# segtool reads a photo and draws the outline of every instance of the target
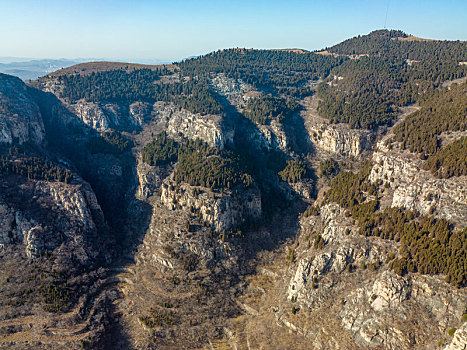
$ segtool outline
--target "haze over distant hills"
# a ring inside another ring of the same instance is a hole
[[[58,69],[64,68],[72,65],[84,62],[86,60],[80,59],[73,60],[67,59],[32,59],[9,57],[2,57],[0,60],[0,72],[17,76],[23,80],[33,80],[45,75]]]
[[[138,63],[155,64],[169,63],[157,59],[151,60],[134,60],[122,59],[118,60],[114,59],[92,58],[57,59],[51,59],[47,58],[43,59],[26,58],[18,57],[0,57],[0,73],[4,73],[16,76],[25,81],[33,80],[58,70],[64,68],[77,64],[92,61],[134,61]]]

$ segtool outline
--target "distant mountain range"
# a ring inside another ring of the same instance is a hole
[[[16,57],[0,57],[0,73],[4,73],[16,76],[20,78],[24,81],[33,80],[58,70],[64,68],[80,63],[92,61],[102,61],[105,59],[87,58],[65,59],[36,59]],[[138,63],[158,64],[169,63],[154,59],[156,60],[138,61]],[[104,60],[109,62],[109,59]]]
[[[0,72],[17,76],[25,81],[36,79],[49,73],[78,63],[84,62],[84,60],[56,59],[40,59],[26,60],[23,58],[6,57],[4,58],[0,58]]]

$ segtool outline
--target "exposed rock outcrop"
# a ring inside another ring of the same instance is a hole
[[[161,200],[169,208],[173,210],[179,207],[188,210],[192,209],[200,213],[202,220],[210,225],[212,229],[218,232],[235,228],[250,219],[258,219],[261,215],[261,197],[258,190],[254,187],[243,190],[237,193],[226,189],[224,193],[215,193],[205,188],[191,186],[185,183],[177,184],[169,179],[167,179],[162,186]]]
[[[140,159],[138,159],[137,169],[137,173],[139,182],[139,188],[138,186],[137,196],[142,199],[146,199],[153,195],[155,191],[161,187],[163,180],[171,174],[174,168],[170,166],[163,167],[153,166],[148,165]]]
[[[364,151],[370,149],[373,141],[371,131],[362,129],[351,129],[348,124],[332,124],[326,119],[319,116],[318,109],[319,98],[316,95],[306,98],[302,101],[302,105],[306,108],[300,113],[304,121],[305,127],[311,141],[316,149],[333,154],[343,156],[352,156],[356,157],[361,155]]]
[[[340,124],[318,123],[313,125],[308,125],[308,130],[311,140],[316,147],[325,151],[344,156],[358,156],[371,145],[371,141],[370,132],[367,130],[354,130],[345,124]]]
[[[384,258],[389,253],[389,246],[383,242],[376,242],[379,244],[371,244],[366,240],[355,239],[355,235],[358,228],[354,226],[352,221],[344,216],[344,210],[336,204],[331,203],[322,207],[320,216],[313,216],[302,219],[301,225],[302,229],[302,236],[307,235],[308,247],[299,258],[296,271],[289,284],[287,297],[312,307],[315,301],[316,293],[314,280],[329,273],[339,274],[345,271],[348,264],[375,263]],[[312,250],[312,242],[318,233],[326,244],[326,248],[322,251]]]
[[[321,208],[320,215],[302,218],[300,245],[295,248],[296,261],[287,291],[287,299],[294,303],[294,310],[300,310],[301,316],[293,321],[294,331],[309,337],[310,341],[320,339],[319,348],[336,347],[336,341],[326,335],[334,333],[344,340],[349,333],[353,340],[353,345],[346,340],[347,347],[354,348],[380,347],[386,349],[421,348],[432,348],[437,344],[452,326],[458,323],[467,302],[467,294],[462,290],[451,290],[440,277],[415,274],[400,276],[389,270],[386,265],[380,265],[394,247],[393,243],[373,237],[364,237],[357,234],[351,220],[345,217],[343,209],[335,204],[327,204]],[[312,248],[311,243],[304,249],[303,244],[313,239],[313,231],[318,231],[326,243],[324,248],[317,250]],[[456,333],[451,345],[455,350],[465,340],[462,327]],[[308,317],[313,321],[312,325],[298,321]],[[323,308],[326,308],[326,318],[322,317]],[[327,336],[320,337],[321,332]]]
[[[456,177],[448,179],[440,179],[435,177],[431,173],[420,168],[422,163],[415,155],[395,150],[390,150],[384,145],[384,141],[377,143],[377,151],[373,156],[374,165],[369,178],[371,182],[381,181],[389,184],[394,190],[392,201],[392,207],[403,207],[410,210],[414,210],[426,215],[434,215],[454,222],[461,227],[467,227],[467,177]]]
[[[70,185],[56,182],[36,181],[29,181],[19,186],[18,190],[14,192],[15,200],[11,202],[4,199],[0,205],[1,218],[0,223],[0,245],[13,244],[23,244],[28,257],[33,258],[45,251],[54,251],[57,256],[66,256],[84,265],[89,265],[98,253],[99,229],[101,234],[105,227],[104,217],[96,198],[89,185],[85,183],[77,183]]]
[[[206,115],[194,114],[171,103],[158,102],[153,105],[153,115],[156,120],[165,124],[167,133],[175,138],[182,136],[189,139],[200,139],[207,143],[213,147],[223,148],[225,144],[233,141],[233,131],[223,130],[221,117],[217,115]]]
[[[13,144],[22,144],[26,142],[30,142],[38,145],[42,144],[45,136],[44,126],[38,106],[31,97],[28,92],[28,87],[18,78],[0,73],[0,143]]]
[[[87,125],[100,132],[113,129],[116,130],[125,130],[130,131],[139,128],[151,119],[151,112],[152,108],[150,104],[142,102],[136,102],[129,104],[100,103],[89,102],[82,100],[68,105],[68,109]]]
[[[467,322],[465,322],[460,328],[456,330],[453,336],[453,338],[450,344],[443,349],[448,350],[466,350],[467,348]]]
[[[262,143],[264,144],[266,140],[267,149],[274,149],[278,148],[286,152],[288,145],[288,139],[282,124],[276,120],[271,120],[270,125],[258,125],[258,128],[263,135],[265,139]]]
[[[343,326],[353,333],[358,344],[365,346],[384,344],[385,348],[396,349],[414,347],[434,347],[439,340],[440,334],[445,334],[449,326],[458,320],[467,299],[465,293],[457,291],[452,293],[441,286],[440,282],[436,278],[417,275],[406,277],[400,277],[388,271],[383,271],[377,278],[374,283],[356,289],[347,296],[341,314]],[[416,315],[413,310],[417,310]]]
[[[223,74],[217,74],[211,81],[213,87],[215,91],[222,95],[226,97],[228,101],[238,109],[241,109],[245,107],[247,102],[250,98],[259,96],[261,93],[255,90],[253,86],[244,82],[240,79],[234,79],[227,76]]]

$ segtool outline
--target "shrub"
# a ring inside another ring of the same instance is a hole
[[[282,180],[286,182],[293,183],[300,181],[306,174],[306,169],[305,165],[302,161],[296,160],[288,160],[286,166],[279,174]]]
[[[337,175],[340,169],[339,164],[337,161],[332,158],[328,159],[320,162],[319,167],[320,172],[319,173],[321,177],[329,177]]]

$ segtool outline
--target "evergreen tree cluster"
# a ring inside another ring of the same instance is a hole
[[[302,97],[307,94],[312,94],[307,84],[311,81],[326,77],[332,68],[342,63],[346,58],[324,56],[308,52],[295,52],[288,50],[265,50],[243,49],[233,49],[221,50],[199,57],[185,60],[178,64],[183,75],[194,76],[201,75],[208,76],[213,73],[223,73],[233,78],[242,80],[258,88],[263,88],[297,97]]]
[[[193,78],[182,82],[164,83],[159,80],[159,75],[167,72],[163,67],[158,70],[139,69],[128,72],[124,70],[117,70],[93,73],[89,75],[65,75],[57,77],[64,86],[61,95],[72,101],[83,99],[94,102],[130,103],[137,101],[152,103],[159,101],[172,102],[194,113],[209,114],[220,114],[223,110],[222,106],[217,100],[215,94],[210,90],[208,82],[204,79]]]
[[[467,43],[464,41],[446,41],[424,40],[400,40],[408,37],[407,33],[397,30],[376,30],[367,35],[359,36],[346,40],[330,48],[326,51],[343,55],[366,54],[378,56],[378,55],[390,58],[399,58],[424,61],[431,60],[451,61],[460,62],[467,61]]]
[[[286,100],[282,98],[277,98],[270,96],[259,98],[253,98],[248,101],[245,116],[254,122],[262,125],[268,124],[271,120],[276,119],[281,122],[286,118],[297,112],[300,108],[299,104],[295,101],[290,99]]]
[[[340,170],[340,167],[338,162],[332,158],[330,158],[320,162],[319,167],[319,173],[321,177],[325,177],[329,178],[338,174]]]
[[[199,113],[203,115],[212,114],[220,114],[223,112],[223,108],[212,91],[208,88],[209,84],[205,79],[194,83],[187,83],[183,84],[184,88],[181,95],[172,100],[181,107],[195,113]]]
[[[352,128],[365,128],[372,129],[381,125],[390,125],[397,111],[396,107],[422,101],[425,95],[430,95],[442,82],[466,76],[467,72],[467,67],[458,63],[467,60],[467,44],[463,42],[404,41],[396,39],[406,34],[394,31],[377,31],[366,36],[350,39],[328,50],[335,53],[345,55],[360,54],[369,56],[353,60],[348,60],[333,69],[330,75],[321,85],[317,91],[320,98],[319,111],[321,115],[336,123],[340,122],[349,123]]]
[[[438,91],[434,92],[422,105],[421,109],[412,114],[394,128],[395,137],[394,140],[401,143],[403,148],[415,153],[421,153],[425,155],[429,155],[434,153],[441,147],[438,139],[443,132],[449,132],[462,131],[467,129],[467,83],[459,85],[452,85],[450,90]]]
[[[111,130],[111,131],[102,132],[99,136],[95,136],[89,139],[87,143],[87,148],[91,154],[103,153],[108,154],[118,155],[130,149],[134,145],[131,141],[125,138],[119,132]]]
[[[159,72],[151,69],[140,69],[129,72],[123,69],[99,72],[93,72],[88,75],[82,75],[78,74],[72,75],[63,75],[58,77],[60,83],[64,85],[62,95],[67,98],[73,101],[81,99],[94,102],[105,101],[111,102],[132,101],[152,101],[155,93],[154,85],[159,79]]]
[[[298,160],[287,160],[287,164],[285,168],[281,171],[279,173],[280,178],[284,181],[287,182],[291,183],[295,183],[299,181],[303,178],[305,177],[307,171],[305,165],[302,161]]]
[[[395,141],[400,142],[402,148],[420,154],[427,159],[423,166],[426,170],[430,170],[436,175],[443,178],[467,174],[467,149],[465,137],[455,141],[442,148],[441,137],[443,133],[449,133],[467,130],[467,83],[459,85],[452,85],[449,90],[437,90],[423,103],[421,109],[412,114],[394,128],[394,138],[388,142]]]
[[[362,167],[359,172],[355,173],[351,172],[343,172],[334,178],[329,183],[330,188],[326,194],[326,200],[329,202],[334,202],[345,208],[350,208],[360,203],[363,203],[366,199],[366,193],[374,196],[377,192],[377,186],[369,182],[367,178],[371,170],[371,164],[365,163]]]
[[[318,87],[318,95],[320,99],[318,110],[321,115],[329,119],[334,123],[348,123],[352,128],[361,129],[359,128],[372,129],[380,125],[385,125],[390,124],[395,115],[393,92],[396,87],[401,88],[388,76],[391,70],[388,63],[381,59],[364,57],[358,60],[353,60],[345,62],[340,70],[335,72],[335,76],[341,80],[323,82]]]
[[[73,178],[72,173],[67,169],[56,165],[52,162],[39,157],[26,157],[16,158],[5,156],[1,156],[0,165],[1,165],[0,172],[3,174],[14,174],[36,180],[55,181],[67,183],[70,183]]]
[[[201,186],[214,189],[221,188],[233,188],[234,186],[241,185],[248,187],[253,183],[253,178],[248,174],[243,172],[242,168],[237,159],[214,154],[209,155],[194,151],[196,152],[185,152],[180,155],[175,171],[174,178],[178,183],[185,182],[193,186]]]
[[[383,239],[394,240],[401,243],[398,258],[390,262],[390,266],[396,273],[418,272],[424,274],[446,274],[446,281],[456,286],[464,286],[467,282],[467,229],[460,231],[455,231],[450,223],[442,218],[438,220],[433,217],[424,216],[401,208],[387,208],[383,211],[379,210],[379,201],[370,197],[377,197],[378,189],[376,185],[369,182],[368,177],[370,168],[367,164],[358,173],[344,172],[340,174],[330,182],[330,189],[326,194],[326,200],[336,202],[350,211],[352,217],[358,222],[360,234],[367,236],[376,236]]]
[[[171,138],[170,139],[164,131],[154,138],[152,142],[147,144],[141,151],[142,160],[146,163],[152,166],[163,166],[177,161],[178,157],[179,148],[179,144]]]
[[[433,154],[429,156],[423,166],[424,169],[429,170],[438,177],[443,178],[447,178],[455,176],[460,176],[467,175],[467,137],[462,137],[462,138],[449,144],[449,145],[437,151]]]
[[[143,161],[150,165],[155,165],[162,166],[171,163],[178,162],[175,168],[174,178],[177,183],[185,182],[193,186],[202,186],[212,188],[232,188],[238,185],[249,187],[253,182],[252,176],[246,172],[245,166],[238,155],[231,151],[221,151],[211,147],[201,140],[183,140],[179,143],[168,137],[165,133],[161,133],[150,143],[143,148],[142,153]]]
[[[447,282],[459,287],[467,284],[467,229],[460,231],[454,231],[448,221],[441,219],[437,220],[433,217],[422,216],[410,211],[399,208],[387,208],[381,212],[376,212],[380,204],[376,201],[370,201],[351,208],[352,217],[358,221],[361,234],[367,236],[375,236],[400,242],[401,246],[398,258],[390,262],[390,266],[395,272],[401,275],[408,272],[418,272],[424,274],[445,274]]]

